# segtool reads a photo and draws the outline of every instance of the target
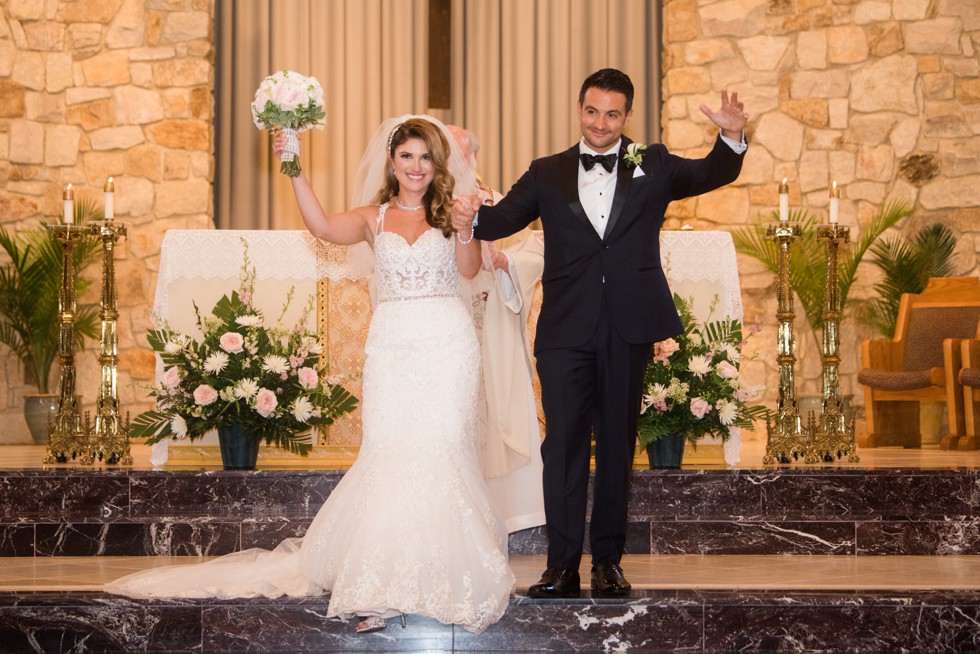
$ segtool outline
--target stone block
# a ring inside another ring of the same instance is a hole
[[[192,117],[206,120],[210,120],[213,116],[214,96],[210,88],[201,87],[190,90],[190,113]]]
[[[207,150],[210,146],[210,127],[208,123],[196,120],[164,120],[150,127],[150,132],[157,143],[166,147],[195,150]]]
[[[926,209],[951,209],[980,206],[980,175],[971,175],[957,178],[938,177],[922,187],[919,197],[921,206]]]
[[[25,96],[25,112],[23,117],[32,120],[49,123],[61,123],[65,121],[66,111],[63,98],[60,94],[55,95],[47,93],[27,92]]]
[[[145,36],[144,13],[145,9],[143,0],[125,0],[122,6],[110,25],[106,37],[106,46],[112,49],[129,48],[143,45]]]
[[[68,48],[73,51],[76,51],[97,46],[101,44],[101,33],[102,25],[98,23],[74,23],[67,26],[66,37]]]
[[[97,101],[69,106],[66,112],[66,119],[68,123],[81,125],[87,132],[116,124],[114,101],[110,99],[102,99]]]
[[[154,379],[155,375],[155,356],[152,349],[128,349],[119,352],[118,369],[123,372],[128,372],[133,379],[146,381]]]
[[[926,115],[922,135],[929,138],[957,138],[969,136],[974,134],[966,117],[960,106],[955,103],[932,103],[926,106]]]
[[[700,34],[700,23],[696,0],[678,0],[668,3],[663,9],[664,27],[668,42],[675,43],[689,41],[697,38]]]
[[[791,161],[798,159],[802,149],[804,129],[800,123],[781,112],[773,111],[762,116],[754,133],[754,142],[764,147],[777,159]]]
[[[849,101],[846,99],[832,99],[828,99],[828,104],[829,126],[834,129],[844,129],[848,127],[849,123]]]
[[[889,134],[896,122],[895,115],[883,114],[869,114],[865,115],[859,114],[852,117],[849,132],[849,141],[854,143],[870,145],[877,145],[886,141]]]
[[[98,188],[100,179],[103,181],[110,176],[117,178],[127,172],[126,159],[126,154],[118,151],[110,152],[87,152],[82,154],[82,164],[87,179]]]
[[[189,107],[189,98],[190,94],[187,89],[179,88],[164,89],[162,94],[163,100],[165,117],[170,118],[186,118],[190,116]]]
[[[759,35],[738,40],[737,45],[748,67],[753,70],[769,71],[777,68],[791,43],[791,39],[785,36]]]
[[[677,151],[700,146],[704,143],[705,137],[705,133],[704,128],[700,125],[688,120],[672,122],[665,133],[665,143],[670,151]]]
[[[767,184],[773,177],[773,160],[771,155],[763,148],[758,148],[750,147],[746,152],[743,162],[742,169],[738,178],[738,182],[742,184]]]
[[[164,118],[164,111],[160,91],[142,89],[132,86],[120,86],[113,90],[116,119],[119,124],[134,124],[138,125],[156,122]]]
[[[167,151],[164,157],[164,179],[171,180],[178,180],[189,179],[191,168],[191,154],[187,151]]]
[[[756,0],[721,0],[723,1],[700,6],[700,18],[703,35],[711,37],[720,36],[748,37],[761,33],[767,24],[766,15],[767,3]]]
[[[72,58],[70,54],[62,53],[49,53],[46,58],[46,91],[53,93],[57,93],[73,85],[72,72]]]
[[[163,149],[159,146],[150,142],[128,149],[125,154],[125,163],[127,172],[132,175],[145,178],[154,181],[161,181],[162,175]]]
[[[17,83],[28,89],[36,91],[43,91],[46,84],[46,69],[43,55],[38,52],[32,52],[20,49],[15,58],[10,76],[10,81]]]
[[[893,23],[880,25],[871,25],[869,28],[868,43],[869,51],[874,57],[882,58],[900,51],[904,48],[904,40],[900,25]]]
[[[689,65],[698,65],[711,62],[730,57],[733,55],[731,44],[726,39],[702,39],[687,43],[683,50],[683,58],[685,63]]]
[[[948,100],[953,98],[954,92],[954,78],[952,74],[944,73],[929,73],[921,76],[924,97],[928,100]]]
[[[855,69],[851,75],[850,98],[852,108],[857,111],[867,112],[882,111],[898,111],[913,115],[919,113],[916,101],[915,84],[917,76],[916,59],[909,55],[902,54],[892,56]]]
[[[668,70],[664,80],[668,94],[697,93],[705,92],[711,89],[711,81],[709,72],[702,67],[679,67]]]
[[[976,104],[980,103],[980,80],[976,79],[958,79],[955,84],[955,97],[959,102],[967,104]]]
[[[827,34],[825,30],[801,31],[796,36],[796,44],[797,60],[801,69],[808,70],[824,70],[827,66]]]
[[[12,72],[15,59],[17,55],[17,49],[14,43],[9,39],[0,39],[0,77],[9,77]]]
[[[920,20],[903,24],[905,48],[906,52],[916,54],[960,54],[961,50],[959,41],[962,28],[959,19],[950,17],[927,20]]]
[[[24,23],[24,33],[28,48],[32,50],[54,52],[62,50],[64,46],[65,36],[65,28],[63,24],[46,21]]]
[[[895,155],[890,145],[866,146],[859,147],[855,173],[856,179],[884,182],[891,180],[895,171]]]
[[[36,201],[32,199],[16,195],[0,194],[0,222],[11,223],[15,223],[31,217],[38,213],[38,205]]]
[[[137,177],[127,173],[115,181],[116,190],[115,201],[117,214],[126,216],[133,221],[145,220],[153,217],[152,209],[155,197],[155,185],[149,180],[142,177]]]
[[[109,23],[119,10],[123,0],[76,0],[69,3],[60,2],[56,18],[67,23],[99,23],[104,24]]]
[[[7,8],[7,13],[9,17],[15,19],[32,21],[41,20],[44,16],[44,4],[36,0],[9,0]]]
[[[136,48],[129,51],[129,56],[131,61],[153,61],[168,60],[175,57],[175,50],[173,46],[158,46],[152,47]]]
[[[811,100],[789,100],[783,103],[782,107],[786,114],[798,120],[804,124],[813,127],[827,127],[829,124],[829,113],[827,100],[819,99],[813,99]]]
[[[141,87],[145,89],[153,89],[152,66],[146,62],[133,62],[130,67],[130,73],[133,86]]]
[[[108,127],[96,130],[89,135],[92,149],[97,150],[128,149],[145,141],[143,130],[137,126],[123,126],[119,127]]]
[[[9,159],[10,163],[35,164],[44,164],[44,126],[39,122],[24,120],[13,120],[10,124],[10,132]]]
[[[822,188],[826,188],[830,174],[827,151],[805,150],[800,159],[799,185],[801,193],[808,193]]]
[[[828,61],[832,64],[852,64],[864,61],[868,58],[869,48],[864,29],[854,25],[835,26],[827,30],[828,54]]]
[[[206,11],[175,11],[167,14],[163,26],[161,37],[161,43],[174,43],[198,39],[208,38],[211,32],[211,14]]]
[[[790,98],[795,99],[824,98],[835,98],[846,97],[850,84],[850,72],[842,68],[823,71],[799,71],[790,74]]]
[[[73,87],[67,89],[65,93],[66,99],[66,104],[70,106],[94,101],[111,97],[111,92],[107,89],[101,88],[79,87]]]
[[[146,270],[142,261],[135,258],[129,258],[117,262],[116,269],[118,299],[120,306],[132,306],[142,301],[146,301],[148,290],[145,285]]]
[[[980,12],[977,11],[977,6],[975,0],[942,0],[939,5],[941,14],[947,16],[957,16],[962,22],[964,31],[970,32],[980,30]]]
[[[22,117],[25,112],[25,89],[22,85],[12,81],[0,79],[0,118],[13,118]]]
[[[213,173],[214,175],[213,164],[214,160],[211,151],[199,151],[191,153],[191,176],[211,180],[213,181]]]
[[[845,184],[849,184],[854,180],[856,167],[856,153],[840,150],[829,152],[829,173],[831,178],[837,180],[839,185]]]
[[[153,81],[156,86],[163,87],[186,87],[206,85],[212,80],[213,66],[206,60],[201,59],[181,58],[152,63]]]
[[[898,121],[890,133],[889,140],[894,150],[897,157],[903,157],[910,153],[916,146],[918,139],[920,127],[920,121],[916,118],[906,118]]]
[[[78,127],[71,125],[50,125],[46,127],[45,142],[45,153],[44,162],[46,166],[74,166],[78,159],[81,132]]]
[[[154,214],[159,217],[163,217],[184,214],[206,213],[210,207],[211,195],[211,185],[207,181],[199,179],[192,179],[181,181],[164,181],[157,186],[157,195],[154,207]]]
[[[980,139],[974,137],[959,139],[945,139],[940,142],[939,149],[939,155],[943,172],[950,177],[957,177],[980,174],[980,157],[976,156],[980,148]],[[975,224],[980,225],[980,221]]]
[[[853,21],[858,25],[866,25],[888,21],[891,17],[891,2],[877,1],[858,2],[854,8]]]
[[[125,53],[116,51],[107,51],[80,62],[86,84],[93,86],[115,86],[123,84],[128,84],[131,80],[128,58]]]

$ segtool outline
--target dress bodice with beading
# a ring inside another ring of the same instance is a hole
[[[384,217],[388,203],[381,205],[378,218],[378,226],[374,242],[376,265],[376,285],[378,302],[434,297],[448,297],[459,296],[460,284],[453,240],[445,238],[441,231],[435,228],[428,229],[413,243],[409,244],[400,234],[384,230]]]

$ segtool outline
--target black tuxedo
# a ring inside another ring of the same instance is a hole
[[[500,203],[480,208],[474,235],[483,240],[494,240],[515,233],[540,216],[545,234],[543,301],[534,339],[547,431],[543,445],[545,500],[549,539],[549,566],[577,568],[583,544],[589,458],[589,434],[594,431],[596,446],[596,484],[590,535],[594,563],[619,562],[625,539],[628,488],[644,374],[652,343],[677,335],[682,329],[661,264],[659,234],[668,202],[710,191],[737,179],[743,158],[719,138],[705,159],[686,159],[670,154],[662,144],[651,144],[643,154],[641,178],[623,157],[630,140],[622,138],[614,198],[604,236],[599,237],[582,208],[578,193],[579,144],[561,153],[535,160]]]

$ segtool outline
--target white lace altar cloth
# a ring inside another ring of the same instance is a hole
[[[736,254],[731,234],[724,231],[671,230],[661,232],[661,259],[671,290],[685,298],[693,298],[693,312],[700,322],[729,318],[743,320],[743,310]],[[740,460],[741,439],[739,428],[731,430],[730,437],[724,444],[724,458],[728,466],[735,466]],[[720,443],[720,439],[706,438],[700,442],[709,443]]]
[[[207,312],[221,295],[236,287],[242,263],[242,238],[249,242],[249,256],[256,270],[256,300],[268,316],[277,317],[289,286],[296,286],[296,295],[290,312],[283,319],[291,323],[302,309],[308,296],[315,293],[317,279],[365,279],[373,263],[368,246],[347,248],[325,244],[303,230],[168,230],[163,238],[159,274],[153,310],[155,314],[167,319],[175,329],[196,334],[191,300],[195,301],[203,312]],[[672,230],[661,232],[662,263],[673,291],[694,301],[694,312],[699,320],[744,317],[735,251],[731,234],[723,231]],[[726,464],[733,466],[739,462],[741,443],[739,431],[735,429],[724,447]],[[161,465],[167,461],[166,442],[154,447],[153,465]]]

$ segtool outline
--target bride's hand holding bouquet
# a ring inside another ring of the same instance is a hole
[[[257,89],[251,108],[254,123],[258,128],[285,134],[286,141],[281,153],[281,172],[294,178],[300,174],[298,133],[314,127],[322,129],[325,125],[324,93],[318,81],[312,77],[306,77],[293,71],[283,70],[265,78]]]

